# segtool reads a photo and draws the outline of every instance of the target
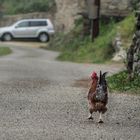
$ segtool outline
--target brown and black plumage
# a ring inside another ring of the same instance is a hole
[[[93,119],[92,114],[94,112],[98,112],[100,113],[99,122],[100,123],[104,122],[103,121],[102,118],[102,114],[103,114],[107,111],[107,107],[106,107],[108,100],[108,96],[107,83],[105,78],[106,74],[106,73],[101,74],[103,73],[100,70],[100,76],[99,78],[95,72],[94,71],[91,77],[92,78],[92,82],[90,86],[90,88],[88,92],[88,100],[89,108],[90,116],[87,118],[92,119]]]

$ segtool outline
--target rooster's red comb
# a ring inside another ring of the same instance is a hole
[[[97,78],[98,78],[97,73],[95,72],[93,72],[91,76],[92,79]]]

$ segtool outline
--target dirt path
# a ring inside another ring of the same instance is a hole
[[[14,47],[13,45],[12,49],[14,53],[8,56],[0,58],[0,140],[140,140],[140,97],[138,96],[109,94],[108,112],[104,116],[105,123],[101,125],[97,124],[98,114],[95,114],[94,121],[87,121],[88,112],[86,96],[87,89],[73,86],[76,80],[87,78],[93,70],[99,71],[101,69],[104,71],[109,71],[111,74],[121,69],[116,65],[102,65],[80,64],[65,62],[59,62],[54,59],[59,53],[52,52],[30,47]]]
[[[37,42],[35,39],[34,43],[32,40],[32,42],[27,40],[25,41],[16,41],[4,42],[0,42],[1,47],[2,46],[6,45],[9,46],[13,45],[11,46],[25,47],[23,46],[29,47],[38,48],[43,47],[47,45],[46,43]]]

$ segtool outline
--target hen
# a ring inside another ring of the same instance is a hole
[[[99,112],[100,114],[99,121],[97,122],[102,123],[103,123],[102,117],[102,113],[103,114],[107,111],[107,107],[106,107],[108,100],[108,92],[106,78],[105,78],[107,73],[108,72],[106,72],[102,74],[101,70],[100,72],[100,77],[98,77],[96,72],[93,72],[91,76],[92,80],[92,82],[90,88],[88,92],[88,101],[89,107],[90,117],[89,115],[88,119],[93,119],[92,115],[94,111],[95,112]]]

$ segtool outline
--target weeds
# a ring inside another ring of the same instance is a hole
[[[140,76],[136,75],[135,76],[133,79],[133,80],[130,81],[128,78],[128,74],[127,71],[123,71],[119,73],[112,76],[108,77],[108,79],[107,79],[109,84],[109,88],[112,90],[121,91],[119,92],[124,92],[139,93],[140,95],[139,90],[140,92]]]
[[[1,47],[0,45],[0,56],[2,56],[10,54],[12,52],[10,48],[6,47]]]
[[[113,22],[109,22],[111,23],[107,25],[101,24],[101,31],[99,37],[96,39],[95,39],[94,43],[92,42],[89,36],[83,38],[81,34],[82,32],[82,26],[81,22],[77,22],[78,24],[77,23],[75,27],[70,33],[66,34],[58,34],[50,43],[48,48],[52,50],[57,50],[62,52],[58,59],[65,61],[65,60],[70,61],[80,62],[99,63],[105,62],[111,58],[114,52],[114,48],[112,46],[112,41],[116,33],[115,23]]]

